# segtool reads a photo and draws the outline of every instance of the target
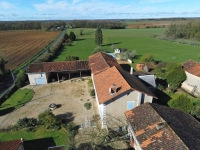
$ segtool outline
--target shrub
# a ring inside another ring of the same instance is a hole
[[[142,62],[149,62],[154,61],[153,55],[149,54],[145,55],[143,55],[140,60]]]
[[[35,127],[37,124],[37,119],[33,118],[29,118],[25,117],[21,119],[20,118],[16,125],[19,129],[31,127]]]
[[[16,79],[15,80],[15,85],[19,88],[20,88],[24,85],[26,78],[25,71],[24,70],[20,70],[18,74],[17,75]]]
[[[182,94],[180,95],[176,98],[173,99],[168,102],[168,105],[173,108],[177,108],[187,112],[190,113],[194,105],[193,102],[193,100],[189,99],[187,95],[184,95]]]
[[[68,61],[80,60],[79,59],[79,57],[77,56],[68,55],[65,60]]]
[[[96,90],[92,89],[90,91],[90,96],[95,96],[95,91]]]
[[[84,105],[84,106],[88,111],[91,107],[91,103],[90,102],[86,102]]]
[[[38,116],[38,120],[39,124],[43,125],[48,129],[60,129],[61,125],[61,120],[56,118],[53,113],[49,110],[46,110],[46,111],[42,113]]]

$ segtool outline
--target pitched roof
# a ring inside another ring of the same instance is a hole
[[[17,150],[22,143],[21,140],[14,140],[12,141],[0,142],[0,149],[3,150]]]
[[[121,94],[131,89],[130,85],[125,81],[123,77],[119,72],[115,66],[108,69],[101,73],[94,75],[94,80],[95,86],[97,93],[98,99],[100,104],[102,104]],[[109,89],[114,83],[117,87],[120,87],[119,91],[114,95],[111,96]]]
[[[94,82],[97,93],[98,99],[100,104],[107,102],[117,96],[129,90],[135,90],[151,96],[156,98],[156,96],[142,83],[140,79],[139,79],[133,75],[130,74],[126,71],[121,68],[121,67],[114,58],[104,53],[97,53],[89,57],[89,65],[94,76]],[[117,93],[113,95],[110,94],[109,89],[113,84],[117,86],[119,89]]]
[[[28,73],[45,72],[53,72],[66,71],[83,70],[90,70],[88,63],[90,62],[86,61],[76,60],[78,61],[73,61],[57,62],[48,62],[36,63],[30,64],[27,68],[26,72]]]
[[[115,67],[119,67],[121,66],[117,63],[116,59],[109,55],[105,53],[99,53],[101,52],[94,54],[90,56],[89,57],[89,65],[93,74],[96,74],[101,72],[105,70],[111,68],[109,67],[117,66]]]
[[[183,63],[182,62],[183,69],[189,73],[194,75],[200,77],[200,63],[193,60],[189,60],[187,61]]]
[[[124,112],[135,134],[137,140],[142,148],[142,149],[146,150],[159,149],[165,150],[174,149],[200,149],[200,134],[195,134],[200,132],[200,123],[187,113],[180,110],[167,107],[152,103],[153,104],[145,103],[131,110]],[[164,122],[164,127],[157,129],[158,124]]]

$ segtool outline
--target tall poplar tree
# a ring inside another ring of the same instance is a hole
[[[102,44],[103,40],[103,36],[102,31],[100,27],[98,27],[95,33],[95,44],[99,46]]]

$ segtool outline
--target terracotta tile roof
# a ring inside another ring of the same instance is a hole
[[[28,73],[45,72],[53,72],[66,71],[83,70],[90,70],[89,66],[88,61],[84,61],[78,60],[77,61],[73,61],[57,62],[50,62],[36,63],[30,64],[27,68],[26,72]]]
[[[104,103],[125,92],[129,90],[135,90],[151,96],[155,98],[157,98],[142,82],[141,80],[133,75],[130,74],[126,71],[121,68],[121,67],[113,57],[104,53],[97,53],[89,57],[89,65],[94,76],[94,81],[97,93],[98,99],[100,104]],[[109,89],[113,84],[119,87],[119,89],[117,93],[112,95],[110,94]]]
[[[179,150],[192,149],[197,150],[195,149],[200,149],[200,134],[195,134],[200,132],[200,123],[196,121],[193,117],[186,113],[180,110],[167,107],[152,103],[153,104],[145,103],[131,110],[124,112],[136,136],[136,138],[143,150],[149,150],[157,149],[168,150]],[[157,124],[164,123],[163,127],[157,130]]]
[[[0,150],[17,150],[22,143],[21,140],[14,140],[12,141],[0,142]]]
[[[90,56],[89,57],[89,65],[93,74],[99,73],[109,68],[114,66],[118,67],[122,67],[117,63],[116,59],[109,55],[105,53],[99,53],[101,52],[94,54]]]
[[[104,103],[121,94],[131,89],[130,85],[125,81],[123,77],[119,72],[115,66],[108,69],[101,73],[94,75],[94,80],[95,86],[97,93],[98,99],[100,104]],[[115,94],[111,96],[109,89],[114,83],[117,87],[120,87],[119,91]]]
[[[193,60],[189,60],[187,61],[183,63],[182,62],[183,69],[189,73],[194,75],[200,77],[200,63]]]

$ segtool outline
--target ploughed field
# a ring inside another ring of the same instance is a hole
[[[7,61],[6,66],[8,69],[12,70],[16,68],[28,60],[39,52],[52,41],[61,33],[59,32],[47,32],[39,30],[25,30],[19,31],[1,31],[0,34],[0,56],[3,56],[6,61]]]

